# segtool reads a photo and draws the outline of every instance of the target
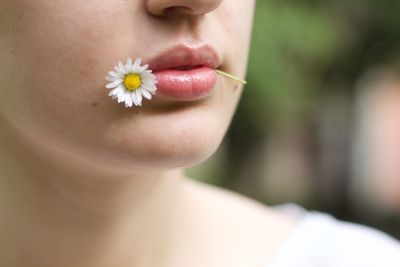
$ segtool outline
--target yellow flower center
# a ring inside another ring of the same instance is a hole
[[[140,87],[141,83],[141,76],[137,74],[133,73],[132,73],[125,75],[124,80],[124,84],[126,88],[130,91],[133,91]]]

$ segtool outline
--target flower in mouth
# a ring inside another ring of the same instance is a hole
[[[155,85],[157,83],[155,75],[152,74],[152,70],[148,69],[148,64],[141,66],[141,58],[137,58],[134,62],[129,57],[125,65],[120,62],[114,68],[115,71],[110,71],[106,77],[109,82],[105,87],[112,90],[108,93],[113,99],[117,99],[118,103],[124,102],[126,107],[132,107],[134,103],[137,106],[142,106],[142,96],[150,100],[157,89]]]

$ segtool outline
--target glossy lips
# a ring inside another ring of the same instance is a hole
[[[203,98],[210,94],[216,83],[217,77],[215,70],[220,64],[217,54],[208,46],[204,46],[193,48],[181,45],[169,50],[149,62],[149,67],[156,76],[157,82],[157,94],[177,100],[195,100]]]

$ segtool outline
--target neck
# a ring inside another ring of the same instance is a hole
[[[182,210],[180,204],[184,202],[183,187],[185,180],[182,170],[152,170],[143,168],[132,170],[114,170],[96,165],[84,159],[65,154],[51,147],[47,147],[45,143],[27,136],[22,136],[22,132],[12,131],[12,127],[1,128],[0,139],[0,218],[0,266],[18,267],[16,266],[100,267],[151,266],[150,260],[156,255],[165,255],[170,247],[168,236],[177,230],[174,221],[181,219]]]

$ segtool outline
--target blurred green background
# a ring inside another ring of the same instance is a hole
[[[209,183],[228,188],[270,205],[292,202],[297,203],[308,209],[314,209],[330,213],[341,219],[366,224],[383,230],[400,239],[400,171],[390,177],[379,171],[393,168],[393,174],[400,164],[394,159],[390,168],[370,163],[377,162],[374,144],[384,143],[381,147],[385,147],[385,139],[369,134],[379,123],[379,117],[370,115],[380,111],[379,106],[370,109],[371,97],[378,99],[385,91],[380,89],[385,81],[391,82],[394,91],[400,88],[398,67],[400,47],[400,0],[355,0],[351,1],[337,0],[299,0],[293,1],[271,0],[257,0],[256,10],[246,87],[231,126],[220,148],[210,160],[187,171],[189,176]],[[400,119],[392,109],[387,117]],[[384,163],[387,151],[382,151],[379,155]],[[395,144],[390,144],[388,149],[397,148]],[[387,125],[396,125],[397,119]],[[383,92],[376,95],[370,92]],[[379,100],[382,106],[388,105]]]

